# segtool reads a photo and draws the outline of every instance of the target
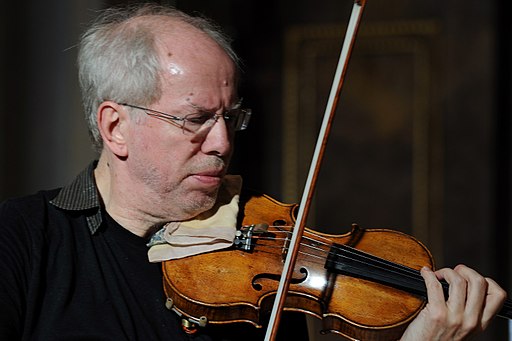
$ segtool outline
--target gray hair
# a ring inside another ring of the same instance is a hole
[[[229,55],[238,70],[240,61],[231,46],[231,42],[215,24],[203,17],[190,16],[174,8],[151,4],[142,4],[125,7],[110,8],[102,12],[81,37],[78,55],[79,78],[86,119],[95,151],[101,152],[103,144],[97,123],[96,114],[97,109],[103,101],[110,100],[120,103],[127,102],[142,105],[148,105],[153,103],[161,97],[161,67],[154,44],[154,32],[151,25],[141,23],[133,24],[131,19],[143,16],[166,16],[189,24],[203,32],[215,41]]]

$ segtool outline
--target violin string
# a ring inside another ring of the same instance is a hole
[[[333,244],[331,240],[325,237],[319,235],[315,235],[315,239],[308,237],[304,237],[301,239],[312,241],[317,244],[326,246],[332,248]],[[393,265],[391,264],[396,264],[401,267],[405,270],[411,270],[412,275],[415,275],[417,271],[408,267],[403,266],[399,264],[390,262],[382,259],[382,261],[386,262],[386,266]],[[278,226],[270,226],[280,230],[277,232],[288,234],[292,233],[289,231],[282,230],[283,227],[292,229],[294,227],[290,226],[280,225]],[[345,248],[349,248],[349,250],[353,250],[358,254],[363,253],[363,251],[354,248],[346,245],[337,244]],[[305,230],[304,235],[312,235],[314,234]],[[322,242],[317,239],[322,239],[327,242]],[[329,249],[329,251],[321,250],[324,252],[331,252]]]
[[[337,253],[337,256],[343,259],[351,260],[363,265],[376,267],[377,269],[384,270],[388,273],[400,276],[405,277],[412,280],[423,280],[419,272],[419,271],[403,265],[380,258],[349,246],[343,245],[338,246],[334,247],[335,251],[341,252],[341,255]]]
[[[319,255],[299,250],[299,252],[303,255],[316,258],[320,260],[325,260],[325,255],[328,254],[328,251],[318,248],[316,248],[312,246],[307,244],[301,243],[301,247],[306,247],[310,249],[316,250],[321,252],[322,254]],[[287,247],[284,247],[286,239],[282,238],[266,237],[256,236],[252,239],[259,240],[281,241],[284,241],[282,245],[284,246],[266,245],[261,245],[267,247],[265,248],[283,249],[287,250]],[[253,246],[258,243],[256,242],[252,242],[251,246]]]
[[[325,255],[329,253],[329,251],[327,251],[317,246],[314,246],[309,244],[305,244],[301,242],[300,244],[302,247],[306,247],[310,249],[311,250],[320,252],[321,254],[319,255],[302,251],[299,250],[300,253],[307,256],[314,257],[321,259],[325,259]],[[261,236],[254,236],[253,239],[270,240],[283,241],[283,246],[275,246],[275,248],[283,249],[287,250],[287,247],[284,247],[285,243],[290,239],[286,238],[265,237]],[[317,243],[323,246],[331,246],[325,243]],[[302,238],[304,239],[308,239],[316,242],[316,241],[310,238]]]
[[[344,246],[333,248],[344,252],[340,253],[335,253],[340,261],[336,260],[332,262],[331,266],[345,268],[346,262],[341,261],[342,258],[349,261],[353,264],[358,264],[356,267],[358,274],[366,274],[367,279],[372,280],[379,279],[386,284],[390,285],[390,277],[393,283],[402,283],[401,288],[412,290],[419,287],[424,283],[423,279],[418,271],[407,267],[401,268],[393,267],[397,264],[386,261],[388,266],[382,266],[383,263],[374,261],[375,256],[369,255],[370,258],[357,250],[355,252],[349,247]],[[327,259],[325,255],[333,252],[322,250],[323,255],[317,255],[306,252],[299,249],[299,253],[308,257],[308,261],[324,266]],[[279,238],[257,237],[266,240],[283,240],[283,238]],[[263,245],[266,247],[283,249],[284,243],[283,246]],[[301,242],[302,249],[311,246]],[[376,274],[375,270],[382,270],[382,272]],[[414,292],[418,292],[417,288]],[[269,251],[267,253],[273,253]]]
[[[290,235],[292,234],[291,229],[293,229],[293,226],[285,225],[276,225],[274,226],[268,226],[279,230],[278,232],[284,233]],[[320,235],[314,235],[319,239],[326,241],[322,243],[316,239],[313,239],[309,237],[304,238],[304,239],[315,240],[315,241],[324,245],[329,246],[332,244],[331,240],[326,237],[324,237]],[[313,235],[313,233],[306,231],[305,230],[304,234],[311,235]],[[284,228],[289,228],[290,230],[288,231],[281,229]]]
[[[282,246],[272,246],[266,245],[266,247],[272,247],[278,249],[283,249],[287,250],[287,247],[284,247],[286,241],[290,241],[288,237],[291,233],[290,231],[284,230],[285,228],[292,229],[292,226],[280,225],[273,226],[268,226],[278,230],[276,231],[272,231],[273,234],[280,233],[288,235],[286,238],[264,237],[265,236],[254,235],[252,239],[271,240],[278,240],[283,241]],[[316,250],[322,253],[321,255],[317,255],[299,250],[299,253],[306,256],[318,258],[316,259],[320,260],[325,260],[325,254],[328,254],[328,251],[325,250],[318,247],[313,247],[312,245],[304,244],[301,241],[300,246],[307,246],[308,248]],[[308,237],[304,237],[302,239],[311,240],[320,245],[325,246],[331,246],[329,243],[321,242]],[[326,238],[319,236],[321,238],[327,240]],[[305,234],[311,234],[306,231]],[[251,246],[254,245],[252,241],[251,242]],[[318,264],[322,264],[319,261]]]
[[[396,265],[402,269],[399,270],[410,271],[414,276],[418,272],[417,270],[404,266],[400,264],[391,262],[384,259],[380,258],[384,265],[388,266],[389,265]],[[333,247],[331,240],[325,237],[318,235],[314,236],[327,241],[323,243],[315,239],[308,237],[303,237],[303,239],[308,240],[314,241],[316,243],[324,245],[329,247]],[[358,249],[346,245],[338,244],[341,247],[345,248],[348,253],[352,249],[355,254],[359,255],[364,254],[374,257],[374,256]],[[291,226],[284,226],[274,226],[274,228],[278,228],[283,227],[294,228]],[[289,231],[285,231],[281,230],[280,232],[290,234],[292,233]],[[305,234],[310,234],[310,235],[314,234],[305,230]],[[335,249],[339,249],[339,247],[334,247]],[[327,252],[331,252],[330,250]],[[326,252],[328,251],[323,251]]]
[[[422,296],[426,300],[426,289],[423,278],[418,270],[380,258],[368,253],[347,245],[320,242],[316,239],[306,237],[305,240],[312,240],[318,244],[331,247],[329,251],[300,242],[301,246],[321,252],[321,255],[314,254],[298,250],[299,253],[308,257],[308,261],[321,265],[325,265],[327,255],[334,252],[337,258],[344,259],[360,264],[367,268],[367,280],[380,282],[386,285],[399,285],[398,288]],[[506,300],[498,315],[502,317],[512,318],[512,300]],[[289,238],[275,238],[258,236],[254,236],[254,239],[284,241],[282,246],[268,245],[263,245],[267,248],[277,248],[286,250],[285,243]],[[375,275],[371,267],[383,270],[386,275],[394,276],[395,280],[389,281],[388,277],[381,274]],[[443,289],[447,294],[448,286],[447,281],[442,281]],[[343,265],[343,262],[334,260],[334,269],[338,265]],[[260,252],[265,252],[275,254],[274,252],[260,250]],[[277,231],[288,234],[288,231]],[[362,273],[358,271],[356,275]],[[314,236],[322,238],[322,236]],[[340,251],[339,255],[336,251]],[[396,280],[397,276],[399,280]]]
[[[361,277],[371,281],[376,281],[385,285],[395,287],[423,297],[425,299],[427,298],[426,287],[420,271],[401,264],[395,263],[373,255],[353,247],[342,244],[335,244],[326,237],[315,235],[315,238],[305,237],[301,238],[305,240],[310,240],[320,247],[300,242],[300,246],[308,248],[321,253],[320,255],[306,252],[298,250],[299,254],[309,257],[308,261],[321,265],[326,266],[327,259],[327,255],[334,254],[335,260],[328,265],[335,270],[343,269],[347,274]],[[265,245],[265,247],[282,249],[287,250],[285,244],[288,239],[290,232],[283,229],[287,228],[293,228],[280,225],[273,227],[278,231],[273,231],[274,234],[279,233],[286,234],[287,238],[272,238],[255,235],[253,239],[272,240],[283,240],[282,246]],[[506,300],[498,314],[499,316],[512,319],[512,300]],[[344,268],[345,263],[337,259],[345,259],[357,264],[362,264],[364,268]],[[448,295],[448,290],[449,284],[445,281],[441,281],[445,294]],[[304,231],[305,235],[313,234],[312,232]],[[328,251],[321,248],[323,246],[329,247]],[[323,239],[328,242],[322,242],[318,239]],[[267,251],[269,254],[274,252]],[[312,261],[311,258],[317,258]]]
[[[416,270],[409,267],[380,258],[376,257],[361,250],[346,245],[338,244],[340,247],[335,246],[334,249],[340,250],[341,247],[348,253],[359,256],[372,257],[371,262],[378,261],[382,266],[389,267],[396,267],[396,270],[400,272],[407,272],[416,279],[419,275],[419,270]],[[326,246],[332,247],[332,242],[328,238],[316,235],[315,236],[328,241],[327,243],[323,243]],[[313,240],[320,244],[322,243],[313,238],[305,237],[302,239]],[[314,234],[307,231],[305,231],[305,234]],[[279,232],[290,233],[289,231],[281,231]],[[294,227],[289,226],[290,229]],[[351,259],[350,257],[347,259]]]
[[[308,261],[310,261],[313,263],[320,264],[318,265],[323,265],[325,260],[325,257],[322,256],[309,253],[299,250],[299,253],[308,257],[315,258],[314,260],[308,259]],[[282,248],[277,246],[265,245],[265,248],[282,249]],[[272,252],[259,249],[258,251],[260,252],[272,254],[277,254],[274,252]]]
[[[348,253],[349,256],[342,255],[341,257],[347,259],[366,265],[377,267],[379,269],[387,271],[389,274],[393,274],[401,276],[413,280],[423,280],[418,270],[413,269],[409,267],[374,256],[363,251],[344,245],[343,245],[336,249]]]
[[[362,256],[364,254],[371,256],[371,255],[362,251],[349,246],[338,244],[344,248],[346,252]],[[319,238],[324,239],[329,241],[329,243],[321,242],[315,239],[308,237],[303,237],[303,239],[313,241],[318,244],[326,246],[333,248],[332,242],[326,238],[318,235]],[[316,248],[308,244],[301,244],[301,245],[318,250],[327,254],[333,251],[330,250],[328,251],[318,248]],[[411,274],[416,274],[416,270],[397,264],[398,266],[403,267],[404,270],[411,270]],[[383,259],[382,260],[384,265],[391,265],[396,264]],[[259,236],[256,238],[265,239],[265,238],[272,239],[276,238],[264,237]],[[279,225],[274,227],[280,229],[283,227],[289,227],[285,226]],[[290,232],[281,230],[280,233],[290,234]],[[340,247],[334,246],[334,249],[340,250]],[[287,239],[279,238],[282,240],[289,240]],[[306,231],[307,234],[313,234]]]
[[[257,239],[266,240],[275,240],[284,241],[283,244],[290,239],[279,237],[280,238],[270,237],[256,236],[253,238]],[[313,250],[317,250],[324,253],[327,253],[330,252],[325,250],[320,247],[308,244],[305,244],[301,243],[301,245],[305,246]],[[304,239],[312,241],[320,245],[321,246],[326,246],[330,247],[333,245],[329,245],[324,243],[319,243],[315,240],[311,238],[302,238]]]
[[[345,245],[339,244],[339,246],[333,245],[330,243],[323,243],[315,239],[308,237],[304,237],[302,239],[311,240],[318,244],[331,247],[329,251],[324,250],[320,248],[316,248],[308,244],[301,243],[301,246],[303,246],[317,250],[327,255],[334,251],[332,250],[343,252],[343,255],[337,255],[341,258],[347,259],[367,266],[373,266],[386,271],[392,274],[403,276],[416,281],[422,279],[419,271],[406,266],[383,259],[367,253],[358,249]],[[289,234],[291,232],[283,230],[283,228],[292,227],[279,225],[281,226],[273,226],[281,233]],[[301,251],[301,253],[307,256],[316,257],[322,259],[324,259],[320,256]],[[265,239],[265,238],[278,240],[274,238],[258,236],[254,238]],[[329,239],[320,236],[314,236],[327,240]],[[305,234],[313,234],[306,231]],[[279,238],[282,240],[287,240],[289,239]],[[336,264],[341,264],[341,262],[336,262]],[[283,242],[283,247],[286,249]]]

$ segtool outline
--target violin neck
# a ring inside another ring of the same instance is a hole
[[[423,278],[418,270],[380,258],[357,249],[341,244],[333,244],[330,250],[324,267],[331,272],[342,274],[375,282],[407,292],[427,300],[427,290]],[[505,318],[512,319],[512,301],[507,299],[498,316]],[[442,280],[441,281],[446,300],[448,297],[449,284],[446,281]]]

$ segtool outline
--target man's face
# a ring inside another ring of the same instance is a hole
[[[146,212],[160,218],[177,220],[190,218],[208,209],[214,204],[221,181],[226,172],[233,150],[233,132],[226,125],[222,116],[205,134],[184,133],[182,129],[160,118],[148,116],[140,111],[134,113],[130,125],[129,155],[126,160],[131,178],[141,187],[139,193],[144,196],[144,202],[155,205]],[[236,70],[230,59],[218,46],[202,35],[196,34],[191,36],[190,32],[180,36],[181,40],[162,38],[156,42],[164,70],[162,81],[162,96],[158,102],[151,104],[150,109],[181,117],[203,110],[219,114],[233,107],[238,101],[236,90]]]

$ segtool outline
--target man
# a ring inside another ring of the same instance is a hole
[[[168,8],[147,6],[105,11],[82,37],[79,56],[80,79],[88,123],[93,141],[101,156],[71,183],[63,188],[5,202],[0,208],[0,306],[0,338],[7,340],[23,339],[54,340],[100,339],[111,340],[262,339],[250,325],[209,328],[191,335],[182,330],[179,315],[165,309],[160,264],[148,262],[148,244],[163,245],[157,237],[173,233],[168,228],[210,212],[227,182],[226,173],[232,153],[234,132],[246,126],[249,112],[241,109],[237,90],[238,76],[237,59],[225,38],[207,22]],[[460,266],[454,269],[421,270],[428,289],[429,302],[405,332],[403,340],[445,340],[460,339],[486,328],[502,304],[506,294],[493,280],[484,278],[468,267]],[[437,277],[450,283],[450,298],[445,302]]]

